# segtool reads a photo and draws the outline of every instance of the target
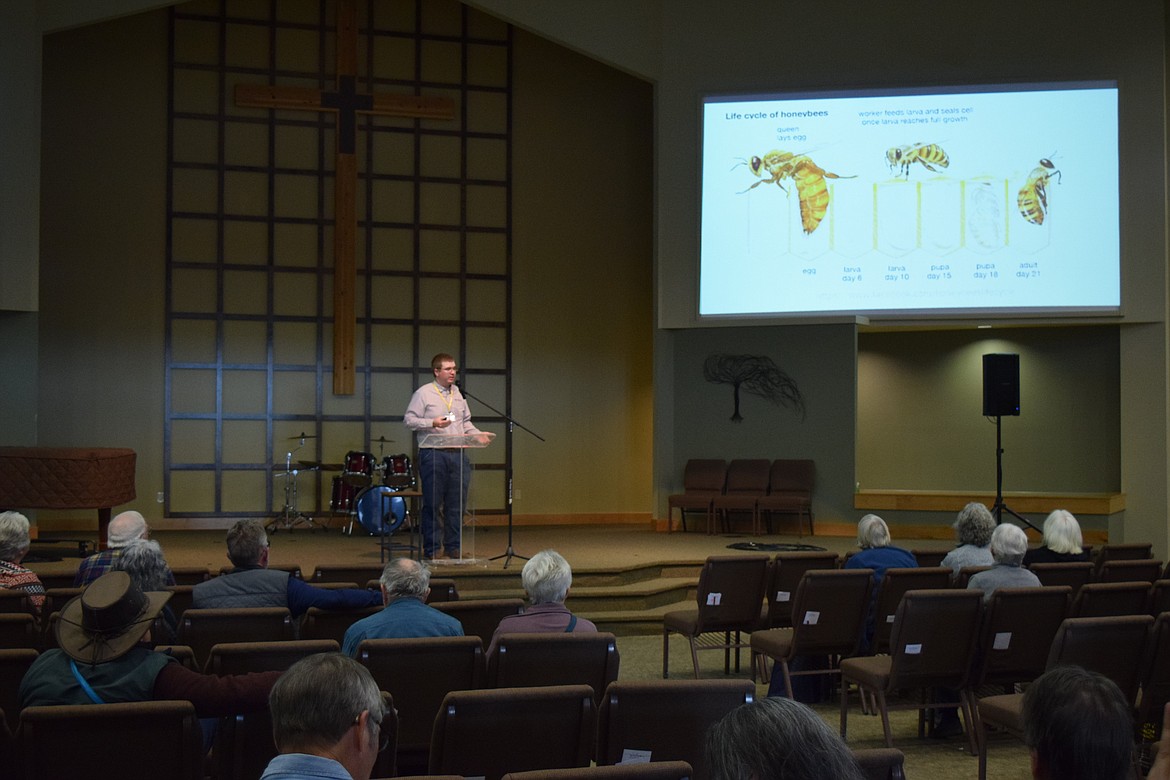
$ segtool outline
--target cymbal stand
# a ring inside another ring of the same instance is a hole
[[[302,436],[298,447],[286,453],[286,470],[273,476],[282,476],[284,480],[284,505],[280,514],[272,520],[265,526],[265,530],[272,533],[282,530],[291,530],[299,525],[303,525],[312,529],[325,528],[308,515],[297,510],[298,496],[297,476],[301,470],[315,470],[313,469],[300,469],[292,467],[292,457],[294,453],[304,446],[305,440]]]

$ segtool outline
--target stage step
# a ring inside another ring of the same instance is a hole
[[[585,568],[575,569],[567,604],[573,612],[596,623],[600,630],[623,636],[654,635],[662,631],[662,615],[669,611],[694,608],[699,574],[704,561],[694,561],[645,563],[615,569]],[[454,579],[461,600],[524,598],[520,572],[524,561],[515,558],[508,570],[488,570],[472,565],[434,563],[434,577]]]

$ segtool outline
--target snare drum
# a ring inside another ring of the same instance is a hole
[[[343,468],[342,479],[351,485],[358,487],[365,487],[371,484],[376,461],[371,453],[351,451],[346,454]]]
[[[359,489],[345,481],[343,477],[332,477],[332,491],[330,503],[330,508],[332,512],[340,514],[351,514],[354,508],[353,503]]]
[[[399,454],[384,457],[382,468],[383,472],[382,481],[385,486],[400,490],[413,488],[416,483],[410,458],[405,454]]]
[[[371,534],[392,534],[404,521],[406,513],[405,499],[394,494],[393,490],[384,486],[371,486],[361,491],[355,500],[358,522]]]

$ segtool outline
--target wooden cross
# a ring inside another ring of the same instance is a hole
[[[358,36],[355,0],[337,0],[337,89],[332,91],[280,86],[236,85],[235,100],[239,106],[289,110],[330,111],[337,113],[334,214],[334,310],[333,391],[335,395],[352,395],[354,391],[354,355],[356,264],[356,144],[357,114],[436,119],[454,119],[454,103],[451,99],[388,93],[359,94],[356,89]]]

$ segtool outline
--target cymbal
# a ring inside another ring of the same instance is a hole
[[[371,442],[390,443],[394,442],[394,439],[388,439],[383,436],[374,439],[370,439]]]
[[[302,471],[303,470],[310,470],[319,469],[322,465],[320,462],[303,460],[299,460],[298,463]]]
[[[303,439],[312,439],[319,438],[315,435],[308,435],[302,432],[300,435],[286,438],[289,441],[295,441]]]

